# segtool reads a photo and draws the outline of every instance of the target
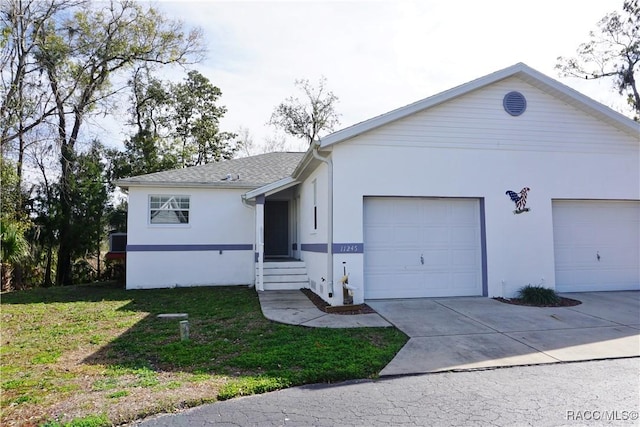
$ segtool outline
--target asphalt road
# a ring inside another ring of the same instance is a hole
[[[456,372],[389,378],[372,381],[355,381],[336,384],[306,386],[201,406],[176,414],[157,416],[135,424],[147,427],[166,426],[439,426],[567,426],[640,425],[638,414],[640,403],[640,358],[623,359],[507,368],[480,371]]]

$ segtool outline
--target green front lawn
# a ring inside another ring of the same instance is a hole
[[[248,394],[259,393],[302,384],[375,377],[405,343],[407,336],[393,328],[355,329],[315,329],[272,323],[262,316],[256,291],[242,287],[181,288],[160,290],[126,291],[113,284],[96,284],[16,292],[1,295],[2,324],[0,377],[2,392],[2,425],[48,423],[54,425],[75,420],[90,425],[117,424],[152,414]],[[157,313],[189,313],[190,341],[180,341],[178,321],[157,319]]]

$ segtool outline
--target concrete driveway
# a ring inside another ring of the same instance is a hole
[[[564,296],[582,301],[581,305],[571,307],[541,308],[512,305],[481,297],[378,300],[366,302],[381,316],[408,335],[410,339],[397,355],[381,372],[380,376],[410,374],[493,367],[550,363],[640,356],[640,291],[621,291],[614,292],[572,293]]]

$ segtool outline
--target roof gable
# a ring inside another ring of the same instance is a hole
[[[419,150],[424,148],[484,150],[591,153],[637,153],[640,147],[638,138],[621,131],[585,112],[529,84],[518,76],[514,76],[465,94],[445,102],[394,121],[366,132],[341,144],[337,144],[328,148],[341,152],[353,152],[361,147],[413,147]],[[526,111],[520,116],[511,116],[504,108],[504,97],[513,92],[522,95],[526,102]]]
[[[321,139],[320,146],[324,148],[339,143],[390,123],[441,104],[487,86],[511,77],[517,77],[531,85],[579,109],[595,116],[618,129],[635,137],[640,131],[640,124],[555,80],[521,63],[512,66],[408,105],[333,133]]]

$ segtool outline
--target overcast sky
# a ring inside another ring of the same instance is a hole
[[[554,68],[558,56],[572,56],[580,43],[588,40],[588,34],[605,14],[622,8],[622,0],[547,0],[525,1],[507,0],[341,1],[202,1],[159,1],[154,4],[169,16],[183,21],[187,27],[198,26],[203,28],[208,49],[207,59],[194,67],[223,91],[220,103],[229,108],[221,126],[224,131],[237,131],[240,126],[247,128],[257,144],[275,134],[275,130],[265,124],[277,104],[295,93],[294,79],[306,78],[316,82],[322,76],[327,77],[327,85],[340,99],[336,107],[341,116],[340,129],[520,62],[564,83],[609,106],[620,109],[622,104],[610,83],[559,77]],[[111,144],[123,139],[124,135],[111,135]]]

